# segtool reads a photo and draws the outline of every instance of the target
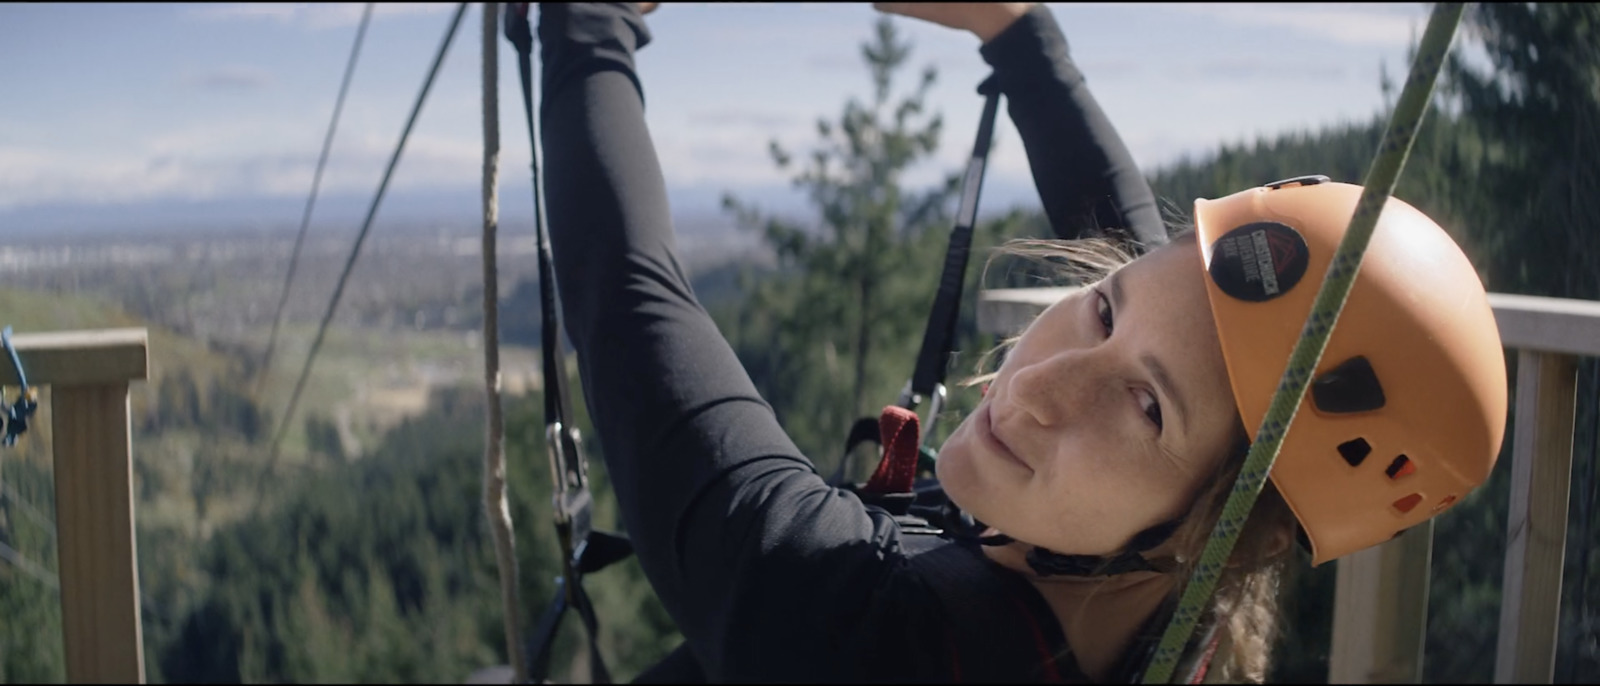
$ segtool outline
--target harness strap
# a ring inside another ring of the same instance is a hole
[[[911,491],[919,457],[920,429],[918,415],[911,410],[896,406],[886,406],[879,419],[880,440],[883,447],[883,457],[873,475],[861,491],[874,494],[907,493]]]
[[[1222,636],[1216,625],[1210,628],[1211,635],[1205,651],[1191,668],[1192,674],[1187,681],[1190,685],[1203,683],[1215,654],[1219,647]]]
[[[936,296],[927,322],[912,376],[906,383],[896,404],[900,408],[915,410],[922,400],[931,398],[933,402],[925,436],[933,436],[945,392],[943,383],[954,346],[967,265],[969,260],[980,194],[992,141],[1000,94],[998,81],[992,74],[979,85],[978,92],[986,98],[974,147],[963,175],[955,225],[950,236]],[[839,466],[828,483],[841,486],[853,450],[862,443],[873,439],[875,423],[869,416],[857,420],[850,430]],[[913,474],[918,468],[931,471],[935,453],[928,448],[913,466]]]
[[[900,406],[913,408],[917,399],[931,397],[944,379],[949,357],[953,349],[966,271],[982,185],[992,141],[1000,94],[998,81],[992,74],[979,85],[978,92],[986,97],[974,148],[963,176],[956,223],[950,237],[936,298],[926,326],[914,373],[909,383],[910,398],[902,397]]]
[[[568,609],[576,611],[587,634],[591,676],[595,683],[609,683],[610,676],[599,651],[598,620],[582,582],[584,574],[597,571],[632,554],[631,544],[625,537],[591,529],[592,498],[587,487],[587,466],[576,427],[571,424],[570,386],[562,360],[561,331],[551,244],[545,226],[539,170],[538,135],[534,115],[531,58],[534,38],[529,20],[529,3],[507,3],[504,18],[505,36],[517,49],[521,90],[530,143],[536,241],[539,266],[543,370],[547,385],[545,392],[546,447],[552,475],[554,521],[563,558],[562,575],[556,579],[556,594],[529,644],[528,677],[535,683],[542,683],[548,673],[552,649],[559,624]]]

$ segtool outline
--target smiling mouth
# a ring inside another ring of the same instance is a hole
[[[981,421],[979,422],[980,434],[989,448],[1005,459],[1015,463],[1030,472],[1035,471],[1013,451],[993,430],[992,405],[985,405],[982,411]]]

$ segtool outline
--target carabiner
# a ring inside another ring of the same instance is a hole
[[[27,431],[29,420],[37,408],[37,391],[28,386],[25,370],[11,341],[12,327],[6,326],[0,333],[0,341],[9,357],[17,376],[20,388],[18,399],[13,403],[5,407],[5,432],[0,437],[0,446],[9,447],[15,445],[17,438]],[[0,397],[0,405],[3,405],[3,397]]]

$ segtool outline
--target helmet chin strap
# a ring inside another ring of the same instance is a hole
[[[1133,537],[1123,552],[1112,556],[1074,555],[1058,553],[1037,545],[1026,553],[1025,560],[1031,569],[1040,577],[1059,576],[1078,576],[1082,577],[1113,576],[1134,572],[1151,572],[1166,573],[1175,570],[1175,564],[1169,559],[1151,560],[1142,553],[1160,545],[1171,537],[1182,523],[1182,519],[1175,519],[1148,528]],[[1007,545],[1017,541],[1004,533],[973,537],[980,545],[991,546]],[[977,531],[988,527],[964,514],[963,519],[971,520]]]

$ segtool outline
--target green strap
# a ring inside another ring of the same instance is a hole
[[[1445,56],[1463,12],[1462,3],[1436,3],[1401,96],[1364,183],[1364,189],[1348,229],[1340,243],[1245,463],[1144,677],[1144,684],[1167,683],[1196,624],[1208,604],[1218,579],[1281,447],[1354,281],[1379,216],[1388,199],[1411,148]]]

